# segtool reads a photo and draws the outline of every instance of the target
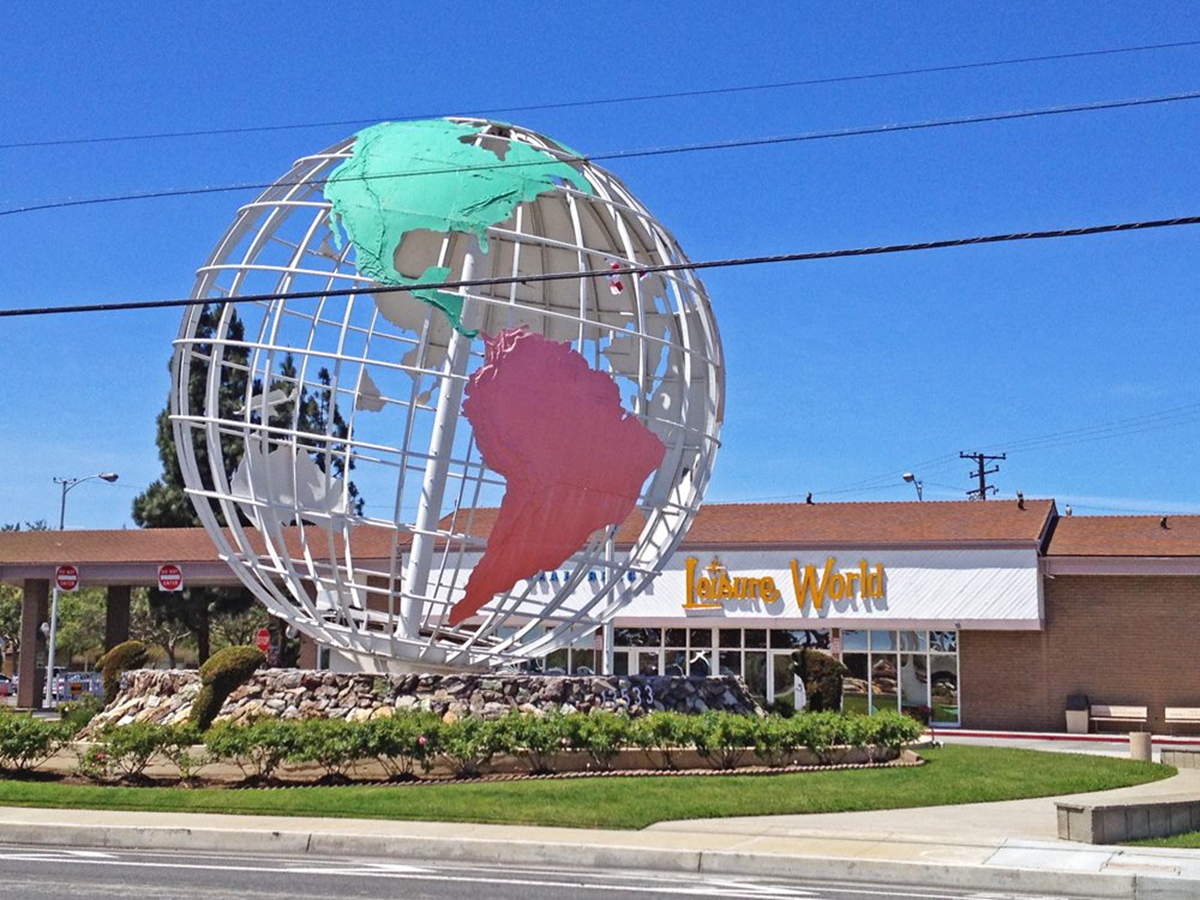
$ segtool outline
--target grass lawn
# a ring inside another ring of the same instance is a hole
[[[1002,748],[949,746],[921,751],[930,763],[917,768],[854,770],[760,776],[688,777],[640,777],[486,783],[461,783],[402,787],[380,786],[301,787],[272,790],[145,788],[63,785],[51,782],[0,780],[0,806],[27,806],[479,822],[626,829],[640,828],[658,821],[706,817],[851,811],[992,801],[1102,790],[1154,781],[1175,773],[1174,769],[1150,763],[1099,757]]]
[[[1127,842],[1123,845],[1171,848],[1181,848],[1200,849],[1200,832],[1190,832],[1162,838],[1150,838]]]

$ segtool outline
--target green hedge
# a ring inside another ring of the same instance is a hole
[[[367,721],[261,719],[249,725],[219,724],[203,735],[204,758],[197,758],[190,748],[202,738],[194,727],[139,724],[105,728],[81,758],[80,773],[98,780],[140,780],[155,758],[174,763],[186,780],[205,762],[224,761],[238,766],[248,782],[272,782],[284,762],[317,765],[327,780],[347,781],[356,763],[376,759],[392,780],[410,779],[439,760],[458,777],[478,777],[500,753],[522,761],[532,773],[553,773],[563,755],[584,753],[598,770],[609,770],[617,753],[630,746],[644,750],[653,768],[678,769],[680,751],[694,750],[713,768],[729,770],[744,764],[752,753],[763,766],[782,767],[795,763],[803,750],[827,764],[840,762],[851,748],[865,749],[874,761],[919,738],[924,728],[917,720],[888,711],[869,717],[827,712],[761,718],[714,712],[696,716],[660,712],[634,719],[612,712],[537,716],[514,712],[494,721],[471,717],[446,723],[430,712],[410,710]],[[0,767],[29,768],[54,752],[70,736],[64,726],[9,713],[0,715]]]

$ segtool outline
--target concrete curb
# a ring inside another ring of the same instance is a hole
[[[1190,879],[1122,873],[1108,874],[989,866],[830,857],[815,857],[722,850],[697,850],[608,844],[362,834],[303,830],[227,829],[168,826],[0,823],[0,842],[68,847],[364,857],[488,864],[557,865],[599,869],[619,867],[649,870],[845,881],[865,881],[995,892],[1018,891],[1121,900],[1181,900],[1200,896],[1200,882]]]

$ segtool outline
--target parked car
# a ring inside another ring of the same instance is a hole
[[[16,692],[16,686],[14,681],[2,673],[0,673],[0,697],[6,697]]]

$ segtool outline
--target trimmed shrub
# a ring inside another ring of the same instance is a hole
[[[110,780],[115,777],[130,780],[143,779],[145,770],[156,755],[173,756],[180,741],[189,739],[174,727],[150,723],[136,722],[121,726],[110,725],[102,729],[93,742],[79,758],[78,771],[86,777],[96,780]]]
[[[567,716],[564,722],[572,747],[586,751],[597,768],[604,771],[610,770],[615,758],[625,746],[631,742],[630,718],[610,711],[596,710],[589,714],[574,714]]]
[[[120,690],[121,677],[124,672],[144,666],[149,656],[148,647],[141,641],[129,640],[115,646],[100,657],[96,664],[102,675],[106,705],[111,704],[116,698]]]
[[[440,753],[447,761],[457,777],[477,777],[481,771],[502,748],[502,741],[497,720],[488,720],[472,717],[468,717],[449,723],[443,723],[440,730]]]
[[[807,710],[812,712],[841,711],[842,686],[844,677],[849,674],[849,670],[835,657],[827,652],[809,648],[794,651],[791,655],[793,674],[801,677],[804,683],[807,696]]]
[[[788,765],[794,761],[795,751],[802,745],[798,739],[798,730],[789,718],[773,715],[758,721],[755,730],[754,753],[766,765],[776,767]]]
[[[376,759],[391,780],[406,780],[414,777],[414,770],[418,766],[424,771],[428,771],[438,750],[441,720],[431,712],[415,711],[396,711],[392,716],[369,720],[363,725],[365,754]]]
[[[693,738],[698,754],[713,767],[724,770],[735,769],[747,750],[755,746],[760,728],[760,720],[754,717],[734,713],[709,711],[699,717],[698,727],[693,731]]]
[[[232,762],[238,766],[248,781],[266,782],[272,779],[278,767],[295,751],[297,744],[297,729],[296,722],[265,718],[248,725],[236,725],[226,722],[211,728],[204,734],[204,744],[212,759]]]
[[[572,730],[567,723],[567,717],[557,713],[549,713],[541,716],[525,714],[517,710],[512,710],[496,722],[496,736],[499,750],[520,759],[534,775],[554,772],[557,755],[572,746],[571,734]]]
[[[895,711],[880,711],[868,718],[862,742],[867,748],[871,761],[879,761],[898,752],[901,747],[918,739],[924,731],[924,726],[913,718]]]
[[[311,719],[290,722],[293,733],[293,743],[286,757],[289,762],[315,763],[324,769],[326,779],[346,780],[347,771],[355,762],[368,756],[367,730],[364,723],[354,723],[338,719]]]
[[[656,712],[630,720],[629,740],[644,751],[653,767],[657,762],[657,767],[673,770],[678,768],[675,752],[694,745],[697,727],[694,723],[698,717],[671,712]]]
[[[256,646],[231,646],[215,653],[201,666],[199,672],[202,686],[195,699],[188,720],[201,731],[208,729],[231,692],[246,682],[267,658]]]
[[[72,732],[63,723],[35,718],[29,714],[11,712],[7,707],[0,707],[0,769],[22,772],[30,771],[53,756],[72,737]]]

